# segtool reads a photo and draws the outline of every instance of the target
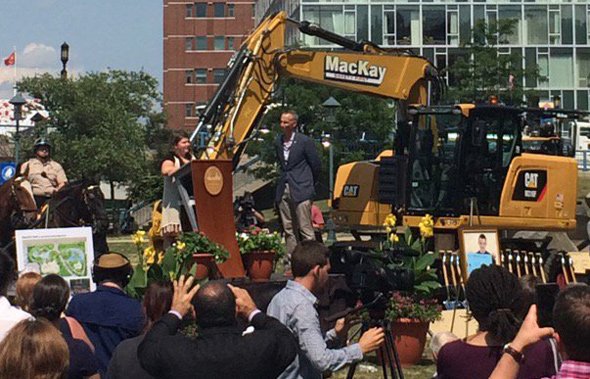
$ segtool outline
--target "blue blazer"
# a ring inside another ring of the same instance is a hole
[[[305,135],[300,133],[295,133],[294,140],[289,153],[289,160],[285,162],[283,151],[283,134],[278,135],[275,141],[275,148],[281,170],[281,175],[278,182],[276,191],[275,202],[279,203],[284,192],[286,183],[289,184],[291,198],[296,204],[308,200],[312,200],[315,195],[315,184],[319,178],[321,167],[321,162],[314,143],[312,139]]]

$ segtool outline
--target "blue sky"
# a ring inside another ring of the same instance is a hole
[[[15,46],[17,51],[17,77],[46,72],[58,74],[61,69],[60,55],[60,46],[65,40],[70,46],[70,58],[67,66],[68,72],[77,73],[89,71],[101,71],[109,68],[129,70],[144,70],[157,78],[161,89],[162,69],[162,0],[0,0],[0,7],[2,15],[0,23],[0,55],[3,59],[10,54]],[[5,66],[0,60],[0,99],[12,96],[13,69]]]

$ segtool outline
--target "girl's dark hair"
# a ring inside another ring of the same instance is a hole
[[[166,313],[170,310],[174,291],[172,282],[168,281],[161,281],[157,282],[152,282],[148,287],[145,293],[143,301],[143,305],[147,318],[147,323],[145,329],[146,331],[150,329],[152,325],[162,317]]]
[[[470,275],[466,287],[466,297],[472,314],[479,324],[479,330],[488,332],[503,344],[513,340],[522,322],[523,312],[523,293],[521,285],[517,277],[501,266],[492,265],[482,267],[473,271]]]
[[[183,138],[189,139],[189,137],[187,133],[183,131],[177,131],[173,133],[171,137],[170,142],[171,149],[173,149],[175,145],[183,139],[185,139]]]
[[[70,295],[70,290],[68,284],[61,276],[54,274],[49,274],[39,281],[35,286],[33,290],[33,294],[31,304],[31,313],[36,317],[43,317],[50,321],[58,320],[65,309]]]

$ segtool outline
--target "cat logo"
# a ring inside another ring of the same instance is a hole
[[[538,180],[539,174],[534,172],[525,172],[525,174],[524,179],[526,188],[533,189],[537,189],[538,185]]]
[[[539,202],[543,200],[547,191],[547,170],[524,170],[519,173],[512,198],[514,200]]]
[[[358,197],[359,191],[359,185],[345,185],[343,189],[342,197]]]

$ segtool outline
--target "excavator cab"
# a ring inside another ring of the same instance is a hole
[[[411,110],[413,127],[408,148],[409,154],[407,185],[407,214],[414,214],[418,215],[427,213],[437,216],[457,216],[469,211],[473,203],[472,199],[476,199],[480,214],[498,215],[502,186],[511,161],[521,151],[519,110],[512,107],[479,105],[466,110],[460,106],[436,107],[419,107]]]

